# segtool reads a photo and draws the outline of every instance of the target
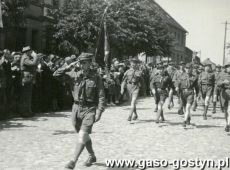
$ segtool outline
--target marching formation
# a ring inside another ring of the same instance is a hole
[[[144,97],[148,95],[152,95],[155,103],[153,110],[155,118],[155,123],[163,123],[167,118],[167,112],[165,112],[165,103],[168,109],[172,109],[177,103],[178,107],[178,114],[185,117],[181,120],[183,127],[190,126],[192,119],[191,109],[195,112],[198,106],[203,108],[203,120],[207,121],[210,105],[212,105],[212,114],[217,113],[217,104],[219,101],[220,111],[224,113],[226,121],[225,131],[230,132],[230,106],[230,62],[223,67],[209,63],[198,63],[193,61],[189,63],[180,62],[178,67],[172,62],[166,62],[158,61],[154,64],[145,64],[136,58],[132,58],[128,61],[121,62],[117,59],[112,59],[112,64],[110,69],[106,69],[93,62],[93,54],[89,53],[81,53],[79,57],[73,55],[64,59],[59,59],[41,54],[37,54],[29,47],[24,47],[21,53],[15,51],[12,55],[8,50],[4,50],[0,58],[0,97],[1,103],[12,102],[11,97],[13,92],[23,117],[28,117],[32,115],[32,111],[33,105],[32,98],[35,88],[44,80],[50,83],[45,86],[45,90],[42,94],[47,95],[53,91],[51,84],[54,85],[58,82],[65,84],[58,89],[58,91],[65,89],[70,95],[73,103],[72,110],[72,123],[76,131],[79,135],[74,157],[65,167],[73,170],[84,148],[88,151],[89,157],[85,163],[85,166],[90,166],[97,160],[93,149],[92,140],[90,136],[94,124],[100,120],[106,106],[113,106],[118,105],[127,100],[130,102],[130,109],[127,118],[128,121],[134,121],[139,118],[138,112],[137,101],[139,96]],[[50,105],[49,98],[46,98],[44,104]],[[178,103],[173,102],[176,96]],[[10,75],[12,80],[9,85],[9,79]],[[7,90],[10,86],[11,90]],[[64,97],[60,95],[58,98]]]
[[[207,120],[208,109],[212,100],[213,107],[212,114],[216,114],[216,107],[218,100],[220,103],[220,110],[225,113],[226,124],[225,131],[228,132],[230,131],[229,102],[230,86],[230,82],[229,78],[230,72],[230,63],[229,63],[222,67],[218,65],[213,69],[211,63],[202,64],[187,63],[181,62],[178,69],[175,68],[173,62],[170,62],[168,66],[166,63],[158,62],[151,72],[150,81],[150,85],[151,93],[154,98],[156,107],[154,112],[157,112],[156,117],[156,123],[161,123],[159,122],[165,121],[163,107],[167,98],[168,98],[168,108],[170,109],[174,106],[173,97],[175,94],[178,98],[178,115],[184,115],[183,127],[190,125],[192,115],[191,114],[191,110],[196,111],[198,100],[203,106],[203,119]],[[131,108],[136,108],[132,97]],[[133,79],[139,80],[141,78],[137,76]],[[128,80],[132,82],[133,76]],[[134,95],[134,101],[136,101],[136,95]],[[126,71],[125,75],[129,73]],[[129,116],[128,120],[131,120]],[[135,113],[135,118],[137,117]],[[124,78],[125,82],[127,82]]]

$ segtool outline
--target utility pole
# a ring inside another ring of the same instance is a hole
[[[226,58],[225,60],[226,48],[226,44],[227,30],[228,23],[229,25],[230,23],[229,24],[226,20],[225,24],[225,28],[224,39],[224,43],[223,56],[223,67],[225,64],[225,62]]]

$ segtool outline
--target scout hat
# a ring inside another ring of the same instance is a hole
[[[229,62],[225,64],[224,67],[226,68],[230,67],[230,62]]]
[[[170,61],[169,64],[170,66],[174,66],[176,64],[174,62]]]
[[[217,65],[216,68],[221,68],[221,65]]]
[[[79,57],[78,58],[79,61],[92,60],[93,58],[93,54],[91,53],[81,53]]]
[[[138,63],[140,62],[137,58],[133,58],[129,60],[131,61],[129,62],[133,62]]]
[[[205,62],[204,67],[211,67],[211,63],[206,63]]]
[[[27,47],[23,47],[22,52],[23,53],[25,53],[32,50],[30,47],[31,46],[25,46]]]
[[[160,69],[160,68],[164,68],[164,66],[162,62],[158,62],[157,64],[157,68]]]
[[[22,53],[20,52],[16,52],[15,51],[14,56],[17,55],[22,55]]]
[[[184,65],[185,63],[186,62],[182,61],[178,64],[180,65]]]

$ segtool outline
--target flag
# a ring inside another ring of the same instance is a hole
[[[110,54],[108,38],[106,22],[105,17],[106,12],[108,8],[106,8],[104,12],[104,13],[101,24],[100,29],[100,31],[96,48],[95,55],[95,60],[99,65],[107,70],[109,70],[110,66]]]
[[[2,13],[2,7],[1,0],[0,1],[0,28],[3,28]]]
[[[104,62],[107,69],[109,66],[109,55],[110,53],[109,48],[109,44],[108,40],[107,31],[106,20],[104,23]]]

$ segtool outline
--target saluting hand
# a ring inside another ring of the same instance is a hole
[[[122,96],[124,92],[124,89],[122,87],[120,92]]]

